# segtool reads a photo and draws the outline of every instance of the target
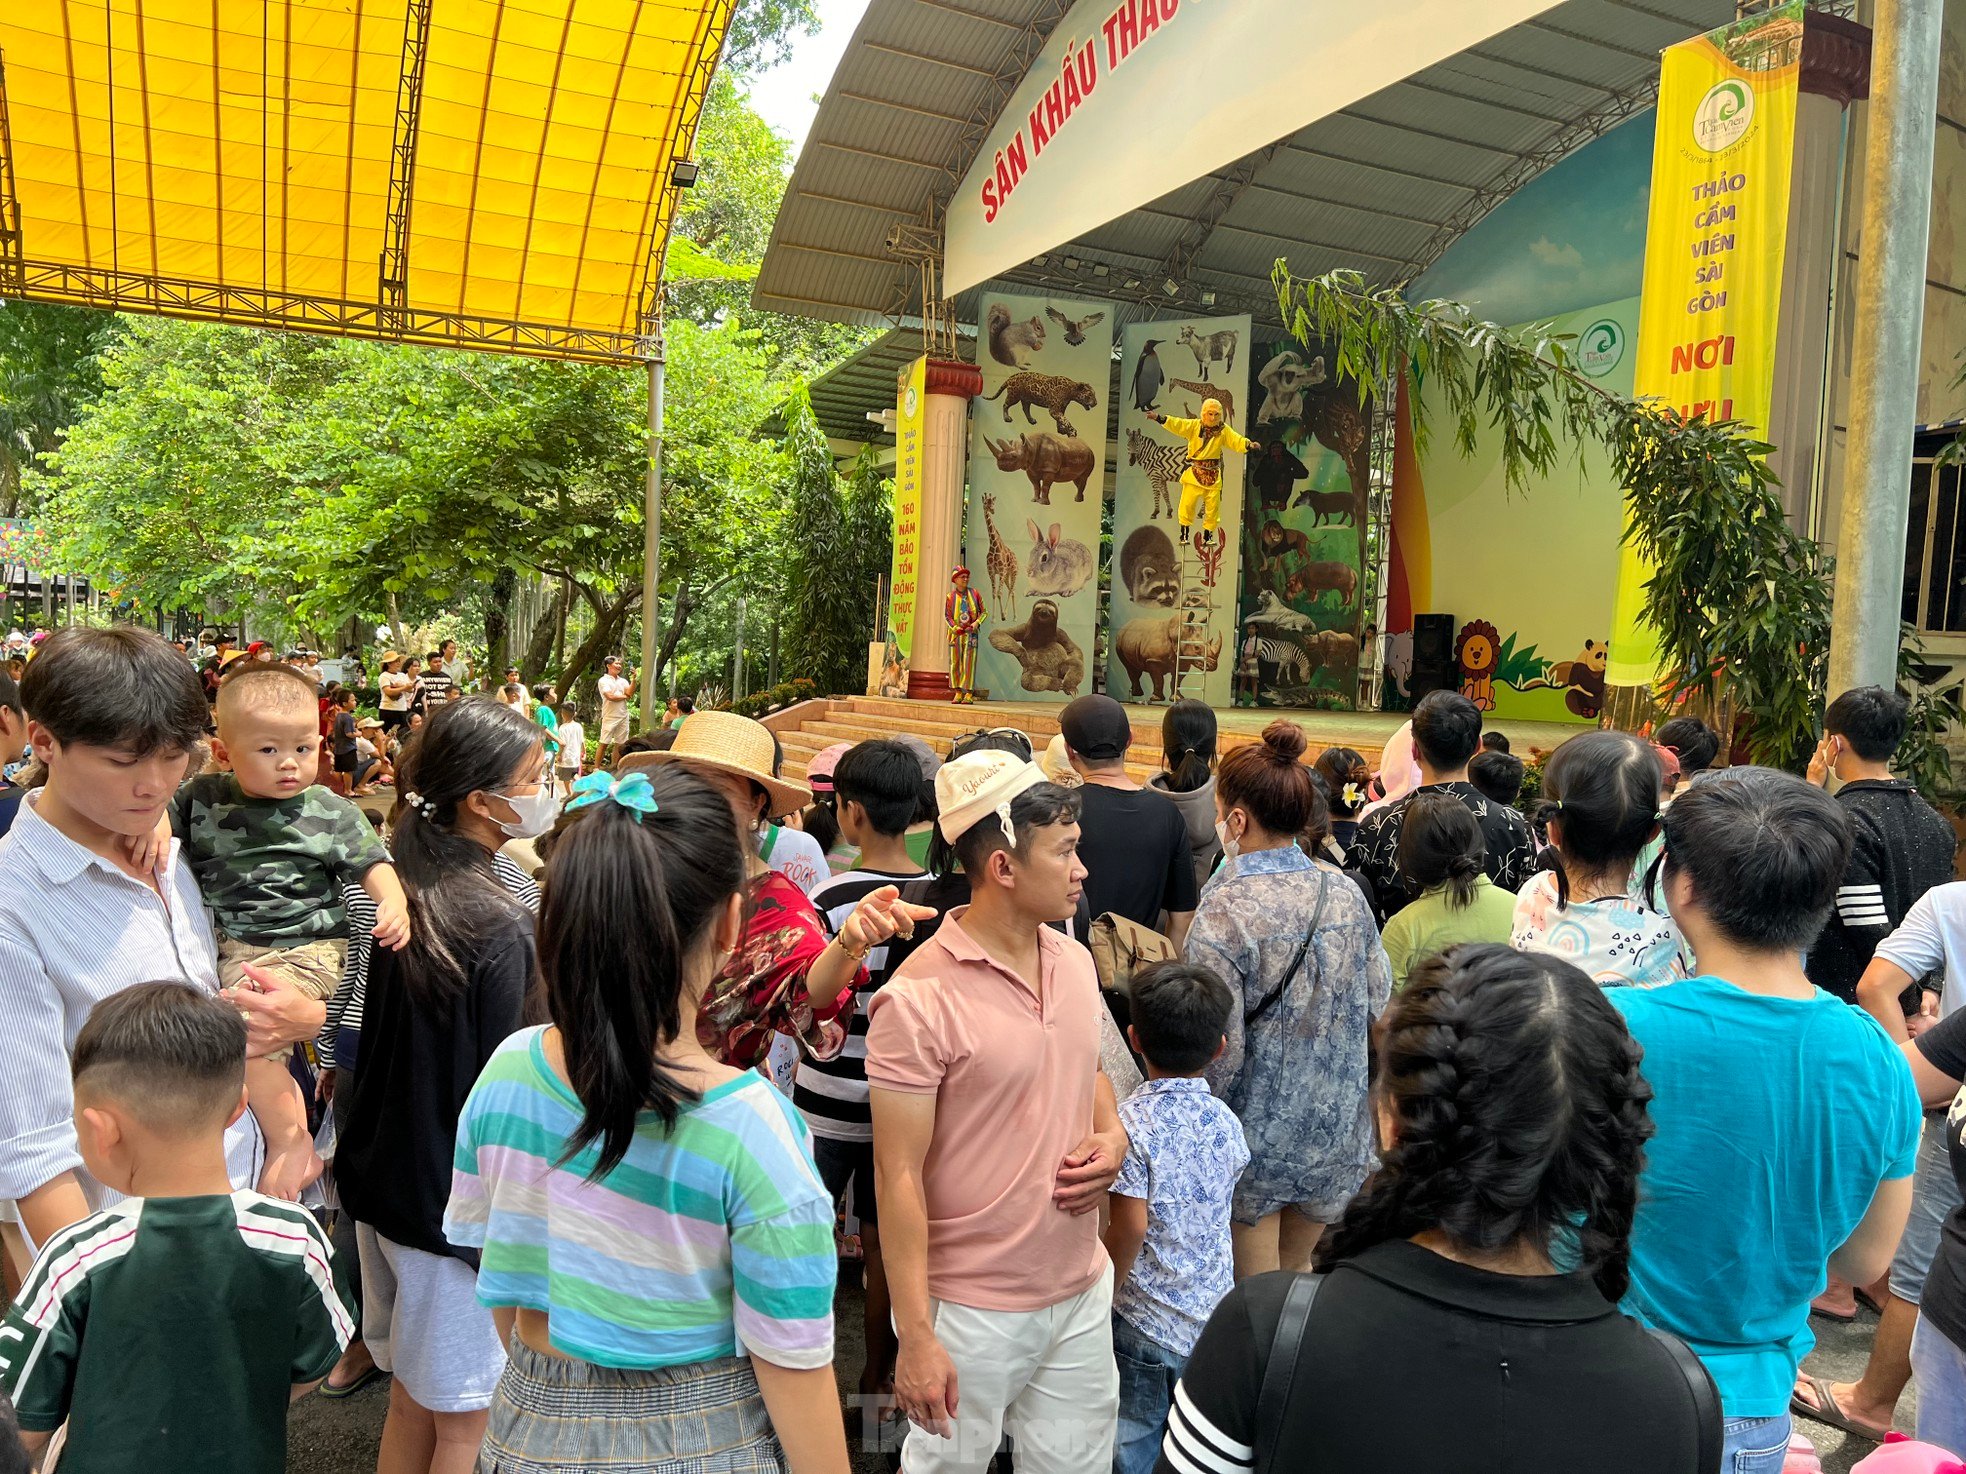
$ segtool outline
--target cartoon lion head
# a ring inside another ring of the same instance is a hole
[[[1458,636],[1455,649],[1456,664],[1464,678],[1477,678],[1491,673],[1497,664],[1501,638],[1495,626],[1485,620],[1473,620],[1464,625]]]

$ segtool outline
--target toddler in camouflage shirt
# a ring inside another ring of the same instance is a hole
[[[291,666],[253,662],[228,677],[217,694],[215,756],[232,771],[198,775],[181,787],[171,807],[170,823],[217,924],[220,986],[256,988],[255,972],[315,1000],[330,997],[340,981],[348,946],[342,883],[354,879],[375,900],[379,918],[373,934],[385,946],[401,948],[410,936],[405,893],[380,840],[359,807],[315,782],[321,741],[314,684]],[[271,1196],[294,1199],[322,1170],[306,1127],[305,1106],[282,1053],[246,1062],[248,1101],[268,1144],[267,1166],[258,1190]]]

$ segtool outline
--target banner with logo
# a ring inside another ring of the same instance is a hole
[[[1183,539],[1178,519],[1188,440],[1149,418],[1149,409],[1175,419],[1198,419],[1204,402],[1212,398],[1223,405],[1225,424],[1246,434],[1251,318],[1244,316],[1156,321],[1128,326],[1122,338],[1109,593],[1109,657],[1103,690],[1121,701],[1160,703],[1187,698],[1228,705],[1236,656],[1236,611],[1246,457],[1230,451],[1220,459],[1217,534],[1203,538],[1204,508],[1198,506],[1188,538]]]
[[[1803,30],[1803,0],[1796,1],[1671,47],[1664,53],[1658,105],[1634,389],[1676,415],[1739,420],[1754,434],[1765,434],[1770,417],[1788,214]],[[1607,679],[1612,687],[1650,685],[1660,676],[1657,638],[1641,617],[1649,566],[1627,545],[1622,554]]]
[[[1367,6],[1335,0],[1079,0],[1059,22],[1008,103],[948,206],[944,290],[950,297],[1404,79],[1550,8],[1551,0],[1403,0],[1396,6]],[[1315,42],[1317,82],[1309,87],[1298,67],[1276,64],[1278,36]]]
[[[899,373],[897,382],[896,449],[893,501],[895,525],[885,637],[887,648],[878,679],[878,695],[906,696],[914,619],[920,593],[924,439],[926,408],[926,356],[918,356]]]
[[[979,304],[978,362],[985,387],[971,408],[965,560],[988,611],[978,658],[976,688],[996,700],[1067,700],[1097,688],[1094,666],[1099,599],[1098,570],[1112,364],[1110,305],[1062,298],[985,294]]]

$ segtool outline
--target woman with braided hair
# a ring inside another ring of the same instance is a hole
[[[1619,1314],[1651,1102],[1637,1046],[1597,985],[1565,961],[1476,943],[1422,961],[1376,1025],[1379,1074],[1372,1097],[1383,1164],[1318,1248],[1321,1275],[1267,1274],[1242,1282],[1215,1310],[1187,1366],[1170,1417],[1158,1471],[1453,1468],[1459,1474],[1503,1474],[1605,1463],[1634,1474],[1709,1474],[1720,1467],[1721,1417],[1711,1381],[1686,1347]]]

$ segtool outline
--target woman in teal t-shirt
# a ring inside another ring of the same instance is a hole
[[[1402,814],[1397,853],[1398,868],[1422,894],[1389,920],[1381,937],[1391,964],[1395,989],[1404,985],[1413,965],[1456,944],[1472,942],[1508,943],[1517,898],[1494,884],[1484,872],[1485,846],[1481,830],[1472,813],[1450,792],[1422,792],[1409,801]]]

